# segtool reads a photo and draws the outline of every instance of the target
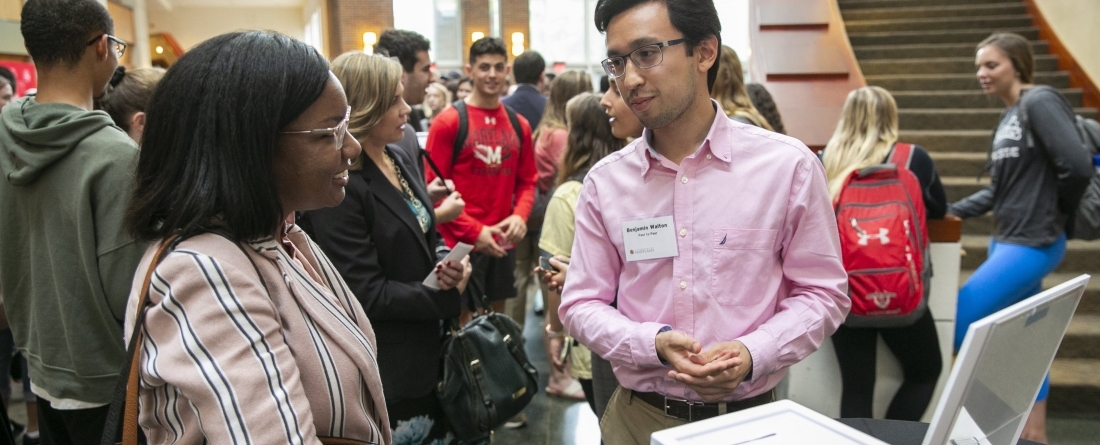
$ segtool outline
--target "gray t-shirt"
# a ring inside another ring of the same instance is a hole
[[[1043,88],[1024,91],[1016,105],[1005,110],[995,133],[990,156],[991,185],[964,199],[950,205],[948,212],[963,218],[981,215],[992,209],[996,225],[994,239],[1000,242],[1038,247],[1052,244],[1063,234],[1069,216],[1074,212],[1091,174],[1091,164],[1084,146],[1077,133],[1073,111],[1066,100],[1056,90]],[[1026,101],[1028,122],[1034,143],[1029,146],[1026,136],[1028,130],[1021,125],[1017,106]],[[1029,93],[1034,94],[1025,101],[1023,97]]]

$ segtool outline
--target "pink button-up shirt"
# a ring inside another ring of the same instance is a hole
[[[611,363],[622,387],[696,401],[702,400],[693,390],[669,377],[656,352],[654,337],[663,326],[672,326],[701,342],[704,350],[720,342],[740,340],[753,357],[752,379],[744,381],[726,401],[743,399],[766,392],[779,383],[787,368],[812,353],[844,320],[850,305],[847,294],[847,276],[841,261],[837,228],[822,166],[816,156],[795,139],[729,120],[720,108],[703,145],[677,165],[658,154],[649,146],[650,131],[628,146],[601,161],[589,171],[576,207],[576,231],[570,270],[559,312],[568,332]],[[670,258],[627,262],[621,225],[627,222],[672,214],[678,255]]]

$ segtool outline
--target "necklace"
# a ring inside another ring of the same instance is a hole
[[[392,157],[383,149],[383,154],[385,158],[392,166],[395,173],[398,178],[403,192],[406,196],[406,200],[410,205],[416,217],[422,231],[426,234],[430,228],[430,217],[422,202],[416,198],[408,183],[404,177],[400,169]]]

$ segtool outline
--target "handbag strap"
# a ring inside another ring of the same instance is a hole
[[[152,259],[143,281],[136,310],[133,331],[127,349],[127,364],[122,369],[118,384],[116,386],[115,396],[109,409],[107,420],[101,440],[101,444],[112,444],[135,445],[139,444],[138,410],[139,356],[144,335],[142,327],[145,317],[151,280],[156,268],[168,253],[173,250],[181,239],[177,233],[162,241]],[[120,414],[122,427],[119,431]]]

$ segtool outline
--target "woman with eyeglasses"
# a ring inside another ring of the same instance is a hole
[[[390,444],[391,432],[376,361],[377,347],[371,322],[333,264],[293,221],[293,213],[338,205],[344,200],[351,162],[362,150],[355,138],[346,137],[349,108],[340,83],[329,70],[328,62],[313,48],[279,33],[254,31],[215,36],[188,52],[166,73],[151,98],[127,225],[137,239],[151,244],[138,268],[125,316],[125,336],[137,335],[140,409],[139,422],[150,444],[321,443],[321,437],[336,437],[363,444]],[[155,267],[146,295],[141,290],[150,267]],[[135,321],[140,308],[145,314],[143,322]]]
[[[460,261],[441,261],[448,254],[436,229],[432,202],[413,162],[400,148],[386,145],[401,140],[410,107],[403,99],[402,66],[393,58],[350,51],[333,60],[333,71],[344,87],[352,110],[348,131],[363,147],[363,153],[352,160],[346,199],[336,207],[306,212],[302,223],[340,271],[369,317],[379,338],[378,360],[395,443],[452,443],[450,428],[435,393],[439,380],[445,321],[459,316],[462,294],[471,271],[468,257]],[[432,273],[438,277],[439,289],[430,288],[421,282]]]

